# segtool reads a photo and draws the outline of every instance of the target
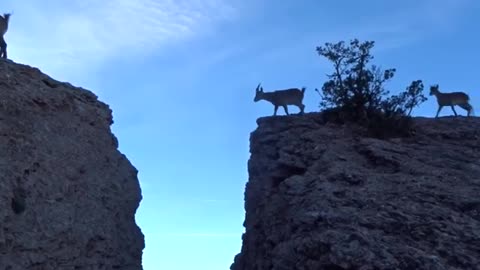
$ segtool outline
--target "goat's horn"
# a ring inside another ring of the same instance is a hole
[[[259,90],[261,83],[259,83],[256,89],[256,91],[260,91]]]

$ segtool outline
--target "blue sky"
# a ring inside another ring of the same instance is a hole
[[[479,39],[478,34],[480,2],[473,0],[412,0],[396,1],[374,0],[358,1],[324,0],[284,1],[262,0],[111,0],[107,1],[89,0],[26,0],[20,1],[2,0],[2,12],[14,11],[6,38],[10,58],[15,61],[37,67],[53,77],[93,91],[113,109],[115,122],[111,129],[119,139],[120,147],[138,170],[143,196],[136,218],[145,235],[144,266],[145,270],[222,270],[227,269],[240,249],[244,218],[243,199],[249,153],[249,135],[256,127],[256,118],[273,114],[273,107],[265,102],[253,103],[255,86],[261,81],[265,90],[307,86],[305,102],[307,112],[318,110],[319,97],[312,89],[321,87],[330,68],[330,64],[316,54],[315,47],[325,43],[356,38],[376,41],[374,62],[385,68],[397,67],[397,75],[388,85],[392,92],[403,90],[413,80],[422,79],[427,86],[438,82],[442,91],[467,91],[480,115]],[[436,109],[435,99],[430,99],[419,108],[414,110],[415,115],[434,116]],[[450,115],[451,111],[446,107],[441,115]]]

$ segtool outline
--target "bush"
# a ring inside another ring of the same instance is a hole
[[[396,68],[383,70],[375,65],[370,65],[370,61],[374,58],[370,52],[374,45],[374,41],[367,41],[362,43],[355,38],[347,46],[343,40],[337,43],[327,43],[323,46],[317,47],[317,52],[332,62],[334,70],[332,74],[327,74],[327,80],[319,92],[322,97],[320,106],[325,114],[327,121],[342,122],[355,122],[367,127],[370,135],[381,138],[401,136],[407,136],[411,134],[412,124],[410,117],[412,110],[427,99],[422,93],[423,89],[423,84],[421,80],[413,81],[407,90],[397,95],[388,96],[390,92],[385,89],[385,84],[395,76]]]

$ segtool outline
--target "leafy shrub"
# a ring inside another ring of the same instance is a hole
[[[395,68],[383,70],[378,66],[369,64],[373,57],[370,52],[374,45],[374,41],[367,41],[362,43],[357,39],[353,39],[348,45],[343,41],[335,43],[327,43],[323,46],[317,47],[317,52],[333,64],[333,72],[327,75],[328,80],[324,84],[319,92],[322,97],[320,105],[327,120],[339,123],[346,122],[353,122],[358,123],[366,127],[370,135],[381,138],[411,135],[412,123],[410,116],[412,110],[427,99],[422,93],[424,87],[421,80],[413,81],[406,90],[397,95],[388,96],[389,92],[384,85],[394,77],[396,70]]]

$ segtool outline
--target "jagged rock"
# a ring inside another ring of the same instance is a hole
[[[246,185],[245,200],[246,215],[242,251],[234,259],[231,270],[279,270],[362,269],[480,269],[480,118],[452,117],[435,119],[423,118],[414,119],[415,133],[413,137],[381,140],[364,136],[360,128],[346,125],[341,126],[325,123],[319,113],[300,115],[260,118],[257,122],[259,126],[251,135],[250,145],[251,157],[248,164],[249,180]]]
[[[0,211],[0,270],[72,270],[109,269],[142,270],[141,261],[145,238],[136,224],[134,215],[141,199],[141,194],[136,170],[122,153],[117,150],[117,140],[111,132],[112,113],[107,105],[99,101],[92,92],[65,83],[59,82],[42,73],[38,69],[4,60],[0,64],[0,200],[2,207]]]

